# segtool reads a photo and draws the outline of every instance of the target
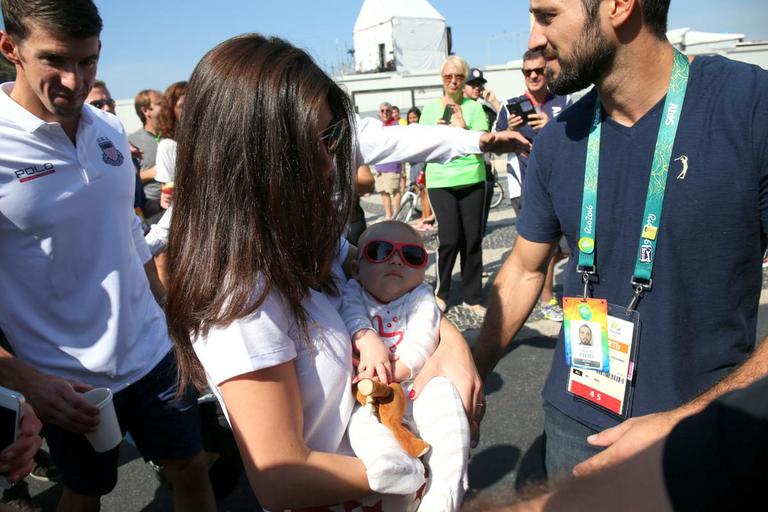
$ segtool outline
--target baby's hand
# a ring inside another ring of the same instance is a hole
[[[364,378],[372,378],[377,377],[382,383],[387,384],[391,381],[391,356],[390,352],[378,336],[372,330],[366,330],[364,336],[356,337],[355,344],[360,353],[357,380]]]

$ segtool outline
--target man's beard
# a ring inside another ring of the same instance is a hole
[[[544,52],[546,59],[558,58],[560,71],[556,76],[551,68],[547,67],[545,71],[549,89],[557,95],[564,95],[571,94],[584,89],[595,83],[608,73],[613,66],[616,53],[616,48],[610,45],[600,30],[598,21],[594,20],[585,26],[581,36],[574,46],[571,58],[567,60],[559,56],[559,52],[546,48]]]

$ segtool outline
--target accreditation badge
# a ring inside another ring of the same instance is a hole
[[[609,353],[607,329],[607,301],[602,299],[567,297],[563,299],[565,351],[566,363],[569,367],[603,371],[609,371]]]
[[[607,326],[609,369],[597,371],[573,366],[569,369],[569,377],[567,387],[569,393],[601,409],[621,418],[626,418],[631,408],[633,386],[634,366],[637,350],[640,324],[638,312],[612,304],[608,305]]]

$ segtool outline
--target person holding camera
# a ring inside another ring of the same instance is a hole
[[[434,210],[438,227],[439,246],[437,259],[438,277],[436,295],[441,310],[446,310],[451,282],[451,278],[456,258],[461,255],[461,271],[463,300],[472,312],[483,317],[486,309],[481,305],[482,279],[482,243],[485,196],[485,167],[482,155],[469,155],[453,160],[446,164],[428,163],[426,168],[427,186],[430,202]],[[472,130],[485,131],[489,129],[485,113],[479,104],[464,95],[464,86],[469,70],[467,62],[459,56],[451,55],[445,60],[441,68],[444,91],[444,96],[425,105],[419,124],[444,124]]]
[[[533,144],[537,135],[544,126],[570,105],[570,97],[553,94],[548,87],[545,71],[545,59],[540,49],[527,50],[523,57],[523,71],[526,89],[523,95],[508,99],[505,103],[505,108],[499,109],[494,131],[501,131],[509,129],[517,131]],[[567,257],[568,249],[563,242],[554,253],[549,263],[543,289],[540,298],[541,311],[546,319],[560,322],[563,318],[562,308],[553,292],[554,276],[554,267],[557,262]],[[518,215],[522,204],[522,185],[528,162],[528,153],[509,153],[507,163],[507,172],[510,196],[513,207]]]

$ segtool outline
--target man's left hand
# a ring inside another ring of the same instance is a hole
[[[528,154],[531,148],[530,142],[521,134],[515,131],[505,130],[498,132],[483,133],[480,138],[480,148],[484,153],[491,152],[499,154],[506,153]]]
[[[549,120],[549,116],[544,112],[539,112],[541,113],[532,114],[528,116],[528,124],[535,130],[540,130],[547,124]]]
[[[587,438],[588,442],[594,446],[608,447],[598,454],[577,465],[573,471],[575,476],[580,477],[590,474],[596,471],[619,463],[647,448],[669,434],[672,429],[685,415],[676,409],[672,411],[650,414],[629,419],[616,426],[603,431]]]

